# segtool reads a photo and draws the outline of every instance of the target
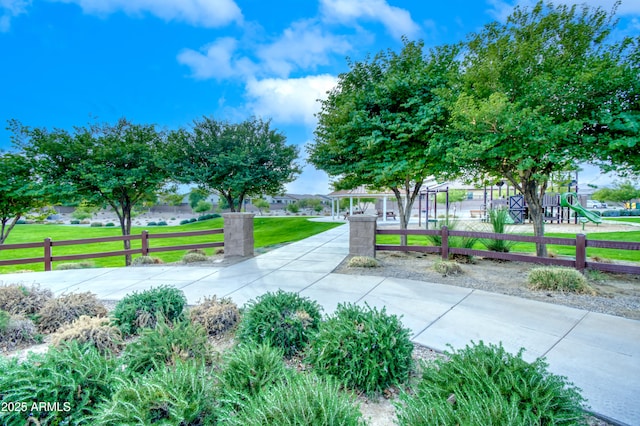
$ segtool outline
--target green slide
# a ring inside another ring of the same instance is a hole
[[[561,194],[561,207],[568,207],[576,212],[581,216],[594,223],[599,224],[603,222],[600,216],[582,207],[579,203],[577,194],[573,192],[569,192]],[[575,203],[571,204],[568,199],[569,195],[573,197],[574,202]]]

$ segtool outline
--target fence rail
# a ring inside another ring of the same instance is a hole
[[[441,230],[424,230],[376,229],[376,235],[436,235],[442,238],[441,246],[399,245],[390,245],[376,244],[374,249],[386,251],[414,251],[439,254],[445,261],[452,254],[482,257],[495,259],[571,267],[583,272],[587,269],[597,270],[606,272],[635,274],[640,275],[640,266],[587,261],[586,251],[588,247],[606,248],[622,250],[640,250],[640,242],[629,242],[594,240],[588,240],[584,234],[579,234],[574,238],[542,237],[470,231],[455,231],[443,226]],[[542,257],[518,253],[507,253],[485,250],[450,247],[450,237],[465,237],[523,242],[551,244],[575,247],[575,259]]]
[[[203,248],[224,247],[224,242],[199,243],[168,246],[151,247],[150,240],[159,239],[187,237],[211,235],[224,233],[224,229],[215,229],[211,230],[195,231],[173,233],[151,234],[147,231],[143,231],[139,234],[133,235],[55,241],[47,238],[42,242],[0,245],[0,252],[10,250],[34,248],[43,248],[43,257],[0,260],[0,266],[4,266],[37,263],[44,263],[44,271],[51,271],[53,262],[89,259],[138,254],[145,256],[150,253]],[[94,244],[108,242],[128,241],[141,240],[141,248],[103,252],[100,252],[54,256],[53,251],[54,247]]]

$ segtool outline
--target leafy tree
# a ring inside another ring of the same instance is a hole
[[[464,57],[464,73],[461,91],[452,108],[451,136],[446,141],[456,140],[454,144],[442,144],[440,148],[445,161],[455,163],[464,174],[473,177],[504,177],[524,195],[536,237],[544,235],[543,198],[553,172],[567,169],[576,162],[593,160],[598,142],[596,137],[604,124],[612,125],[628,113],[631,104],[625,99],[634,88],[629,85],[628,71],[622,55],[626,41],[619,44],[607,44],[607,38],[615,24],[607,12],[585,6],[555,6],[540,2],[530,9],[517,7],[505,23],[490,23],[480,32],[471,36]],[[539,256],[546,256],[546,245],[539,243],[536,251]]]
[[[204,190],[199,188],[192,188],[189,194],[189,204],[192,210],[196,211],[195,210],[196,207],[199,202],[206,199],[210,194],[210,192]]]
[[[255,208],[257,208],[261,216],[263,213],[263,211],[269,211],[270,204],[264,199],[262,198],[252,199],[252,203]]]
[[[193,210],[197,213],[203,213],[211,210],[213,207],[212,203],[209,202],[205,200],[199,200],[197,204]]]
[[[298,155],[297,147],[286,145],[286,137],[281,133],[270,128],[270,123],[254,118],[235,124],[215,120],[204,116],[201,120],[195,120],[190,131],[183,130],[176,132],[172,135],[171,153],[174,160],[172,167],[175,178],[183,183],[194,183],[206,191],[215,191],[226,200],[232,213],[241,207],[245,197],[263,194],[275,194],[284,192],[284,184],[291,182],[301,170],[295,162]]]
[[[371,61],[349,63],[350,71],[339,76],[338,84],[322,102],[314,142],[307,147],[310,162],[316,167],[337,178],[334,185],[336,189],[350,189],[363,185],[376,189],[390,188],[397,200],[401,226],[405,230],[409,221],[413,204],[426,177],[434,173],[437,162],[424,153],[432,140],[446,124],[447,112],[438,92],[447,85],[451,73],[456,71],[455,60],[457,49],[452,47],[443,47],[424,54],[422,42],[410,42],[405,39],[400,54],[390,51],[378,53]]]
[[[636,199],[640,198],[640,188],[633,185],[631,181],[628,180],[621,183],[617,182],[613,188],[604,188],[595,192],[592,196],[593,199],[600,201],[607,201],[624,203],[628,203]]]
[[[4,243],[20,218],[33,209],[42,206],[42,194],[37,190],[38,184],[37,179],[33,172],[33,165],[24,155],[16,153],[4,153],[0,155],[0,244]]]
[[[15,121],[11,122],[15,143],[25,151],[26,155],[37,161],[38,172],[42,179],[42,185],[57,195],[59,200],[85,200],[94,205],[109,205],[118,217],[123,236],[130,235],[132,212],[135,205],[155,196],[156,192],[164,185],[169,175],[164,163],[165,145],[165,135],[156,130],[154,125],[144,125],[134,124],[123,118],[114,124],[95,124],[75,128],[73,132],[58,129],[32,128],[26,127]],[[125,250],[130,249],[130,240],[125,240],[124,245]],[[126,265],[131,264],[131,255],[125,255]]]
[[[298,213],[300,211],[300,207],[298,203],[299,202],[294,202],[286,205],[286,210],[294,214]]]

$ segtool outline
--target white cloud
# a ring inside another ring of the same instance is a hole
[[[420,32],[420,27],[412,19],[410,13],[406,10],[388,4],[386,0],[321,0],[321,10],[326,19],[344,23],[350,23],[362,18],[381,22],[393,37],[398,38],[404,35],[410,38],[416,38]]]
[[[27,8],[31,5],[31,0],[0,0],[0,32],[9,32],[11,24],[11,19],[20,15],[26,13]]]
[[[329,63],[329,53],[346,53],[351,47],[344,37],[328,34],[316,23],[310,20],[295,22],[285,30],[278,40],[271,44],[263,47],[258,51],[258,55],[262,60],[267,70],[272,72],[279,76],[286,77],[297,67],[304,69],[314,69],[319,65],[325,65]]]
[[[272,118],[275,122],[286,123],[301,123],[315,128],[316,120],[314,114],[318,112],[320,108],[318,100],[326,97],[326,92],[332,89],[337,83],[337,78],[331,75],[316,75],[306,77],[285,79],[271,78],[260,80],[251,79],[246,86],[246,95],[249,100],[247,106],[257,117]]]
[[[177,20],[197,26],[210,27],[219,27],[234,22],[242,22],[242,12],[233,0],[55,0],[61,2],[78,4],[85,13],[102,15],[120,11],[133,15],[145,13],[149,13],[167,21]]]
[[[236,77],[244,78],[254,72],[254,65],[248,58],[233,58],[238,44],[236,40],[229,37],[219,39],[203,48],[200,52],[190,49],[184,49],[177,57],[179,63],[186,65],[191,68],[193,77],[200,79],[214,78],[221,79]]]

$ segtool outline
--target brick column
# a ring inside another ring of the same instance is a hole
[[[349,255],[354,256],[365,256],[375,258],[375,244],[377,221],[377,216],[353,215],[348,218],[350,226],[349,249]]]
[[[224,257],[236,256],[249,257],[254,255],[254,246],[253,219],[255,215],[251,213],[223,213],[224,223]]]

